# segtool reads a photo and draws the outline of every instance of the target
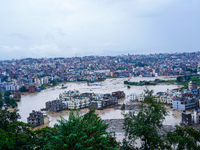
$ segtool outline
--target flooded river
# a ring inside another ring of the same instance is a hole
[[[105,81],[101,82],[97,82],[98,85],[92,85],[88,86],[86,82],[69,82],[64,85],[69,87],[66,89],[61,89],[61,85],[41,91],[40,93],[35,93],[24,95],[23,94],[21,100],[18,104],[19,113],[21,116],[21,121],[26,122],[27,122],[27,118],[32,110],[40,110],[41,108],[45,108],[45,102],[49,101],[54,100],[59,97],[59,93],[69,90],[74,90],[74,89],[78,90],[82,93],[83,92],[106,93],[109,93],[120,90],[125,92],[126,96],[131,93],[135,93],[139,94],[143,92],[146,87],[151,90],[154,90],[155,93],[161,91],[165,91],[168,89],[174,89],[179,87],[176,85],[166,85],[144,86],[132,86],[129,90],[126,85],[123,84],[124,80],[127,80],[127,78],[113,78],[111,79],[106,79]],[[119,119],[123,118],[123,114],[129,111],[127,110],[128,111],[116,110],[110,108],[102,110],[98,110],[96,111],[102,119]],[[44,113],[48,115],[50,119],[50,121],[49,126],[53,126],[61,116],[62,116],[67,119],[68,119],[70,111],[66,110],[59,113],[52,112],[48,111],[44,111]],[[180,122],[180,112],[178,111],[174,111],[171,109],[169,109],[169,116],[167,116],[165,122],[164,120],[164,124],[170,125],[174,125]],[[130,79],[131,81],[150,80],[155,80],[156,78],[163,79],[172,79],[176,77],[146,77],[148,78],[142,77],[134,77]],[[88,112],[88,109],[83,109],[79,111],[81,115],[82,115]],[[127,98],[120,100],[119,103],[127,103],[129,102]]]

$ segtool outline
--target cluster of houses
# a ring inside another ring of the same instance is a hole
[[[159,92],[154,96],[155,100],[159,103],[162,103],[172,105],[173,97],[179,95],[179,93],[171,93],[171,91],[167,90],[167,92]],[[145,99],[145,95],[146,94],[142,93],[138,95],[135,93],[131,93],[133,94],[128,95],[128,99],[131,101],[136,101],[143,102]]]
[[[125,93],[123,91],[119,91],[113,92],[110,94],[104,94],[86,93],[80,93],[79,91],[75,90],[70,90],[59,94],[59,99],[51,101],[46,102],[46,109],[50,110],[51,111],[57,112],[59,111],[69,109],[67,110],[81,109],[91,107],[91,108],[102,109],[110,106],[111,105],[116,104],[118,103],[118,99],[123,98],[125,97]]]
[[[200,89],[197,89],[196,82],[189,81],[188,86],[189,89],[185,89],[181,92],[172,91],[168,90],[165,92],[159,92],[154,95],[155,99],[158,103],[168,104],[169,105],[174,109],[183,110],[187,110],[193,108],[199,107],[200,105]],[[134,93],[129,95],[128,96],[129,100],[132,101],[137,101],[141,102],[144,101],[145,97],[145,95],[146,94],[142,93],[138,95]]]
[[[152,76],[187,75],[200,74],[200,63],[198,63],[200,60],[200,52],[196,52],[194,53],[155,54],[143,55],[132,55],[110,56],[87,56],[83,57],[61,58],[47,58],[35,59],[29,58],[18,60],[10,60],[0,61],[0,91],[4,92],[7,91],[14,91],[19,90],[20,87],[24,86],[28,89],[30,88],[27,86],[34,86],[37,88],[33,88],[29,91],[36,91],[43,84],[47,85],[51,85],[53,80],[64,81],[101,81],[109,77],[120,77],[143,76],[147,77]]]

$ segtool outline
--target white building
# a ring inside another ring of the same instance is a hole
[[[173,109],[183,110],[192,109],[190,108],[194,108],[198,105],[196,105],[196,101],[195,100],[190,98],[191,99],[185,99],[183,100],[179,98],[180,99],[175,98],[177,99],[173,99],[172,102]]]
[[[133,93],[127,96],[130,101],[137,101],[138,99],[138,97],[136,93]]]
[[[167,103],[167,96],[166,95],[162,95],[161,97],[160,95],[160,103]]]
[[[143,102],[145,98],[145,95],[143,93],[138,95],[138,100],[139,102]]]
[[[167,99],[167,104],[172,104],[172,96],[169,96],[168,94]]]

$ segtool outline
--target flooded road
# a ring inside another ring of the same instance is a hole
[[[70,90],[74,90],[74,89],[78,90],[82,93],[83,92],[106,93],[109,93],[120,90],[125,92],[126,96],[132,93],[136,93],[139,94],[143,92],[146,87],[150,90],[154,90],[154,93],[161,91],[166,91],[167,89],[171,89],[178,88],[178,86],[176,85],[166,85],[144,86],[131,86],[130,90],[127,87],[123,82],[129,78],[113,78],[111,79],[106,79],[105,81],[101,82],[97,82],[98,85],[92,85],[88,86],[86,82],[75,82],[73,83],[69,82],[64,85],[69,87],[66,89],[61,89],[61,85],[41,91],[40,93],[35,93],[26,95],[22,95],[21,101],[18,104],[19,113],[21,116],[21,121],[26,122],[27,122],[27,118],[32,110],[36,110],[37,111],[41,109],[41,108],[45,108],[45,102],[49,101],[54,100],[59,97],[59,93]],[[96,111],[102,119],[122,119],[123,117],[122,113],[123,114],[128,112],[128,110],[126,111],[119,110],[115,110],[112,108],[107,108],[109,109],[99,110]],[[68,119],[70,111],[66,110],[59,113],[52,112],[48,111],[44,111],[44,114],[45,113],[49,116],[50,120],[49,126],[53,126],[57,121],[58,118],[59,120],[61,115],[62,116],[66,119]],[[170,125],[174,125],[180,122],[180,112],[169,109],[169,113],[170,115],[166,117],[164,124]],[[155,80],[156,78],[163,79],[167,79],[171,80],[176,77],[142,77],[134,77],[130,79],[130,81],[151,80]],[[83,109],[79,111],[81,115],[82,115],[88,112],[88,109]],[[127,98],[124,99],[120,100],[119,101],[120,104],[129,102]]]

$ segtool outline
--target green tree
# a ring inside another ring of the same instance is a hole
[[[8,131],[8,126],[16,121],[21,118],[18,112],[18,110],[14,110],[13,112],[9,112],[7,108],[3,109],[5,110],[0,109],[0,126],[1,124],[0,128],[6,131]]]
[[[14,107],[17,106],[16,99],[15,98],[11,98],[7,96],[5,96],[4,101],[5,99],[5,103],[8,105],[6,106],[12,106],[12,108],[16,108]]]
[[[28,92],[28,91],[25,86],[23,86],[19,88],[19,91],[22,92]]]
[[[14,150],[23,149],[33,149],[34,142],[32,138],[33,136],[33,132],[29,129],[30,127],[31,126],[27,124],[22,122],[17,121],[20,117],[16,110],[12,111],[14,112],[9,112],[6,107],[6,109],[2,110],[0,108],[0,125],[1,123],[0,130],[0,149],[10,149]]]
[[[10,91],[6,91],[4,94],[4,96],[5,96],[9,97],[11,94],[11,92]]]
[[[46,87],[44,85],[43,83],[42,85],[38,87],[42,90],[46,89]]]
[[[63,149],[74,150],[99,149],[116,149],[114,148],[118,146],[118,144],[115,139],[111,135],[111,133],[106,132],[106,131],[108,124],[104,124],[102,120],[95,114],[94,115],[94,111],[90,110],[90,112],[83,116],[79,116],[78,112],[75,116],[74,111],[70,112],[69,120],[66,120],[63,118],[57,122],[60,122],[54,126],[56,134],[49,136],[49,139],[45,141],[46,143],[47,144],[43,145],[42,149],[65,150]]]
[[[50,82],[54,85],[52,86],[56,86],[58,84],[57,80],[53,79],[55,80],[53,80]]]
[[[166,142],[168,146],[168,150],[169,148],[174,149],[181,150],[185,149],[194,150],[200,149],[200,144],[199,146],[200,138],[200,129],[192,129],[191,127],[187,126],[182,127],[178,126],[177,125],[175,131],[172,131],[167,133],[167,137],[165,142]]]
[[[45,149],[45,147],[49,147],[47,145],[51,142],[50,139],[51,141],[53,136],[57,136],[59,134],[57,130],[54,128],[50,127],[46,127],[44,128],[35,130],[34,133],[33,142],[34,140],[35,148],[36,150]]]
[[[183,78],[183,76],[178,76],[177,79],[178,82],[182,82]]]
[[[122,149],[125,149],[134,148],[135,143],[136,139],[141,141],[141,145],[140,149],[148,150],[150,149],[154,150],[155,149],[164,149],[165,147],[164,140],[161,134],[159,134],[158,129],[161,129],[163,120],[164,120],[168,112],[164,106],[156,102],[154,96],[152,96],[153,92],[153,91],[146,90],[145,92],[146,94],[145,98],[144,103],[141,104],[139,112],[132,112],[132,111],[127,114],[124,115],[124,120],[125,138],[123,142]]]
[[[4,103],[2,99],[0,99],[0,107],[1,109]]]
[[[124,102],[121,106],[121,110],[125,110],[125,105]]]

